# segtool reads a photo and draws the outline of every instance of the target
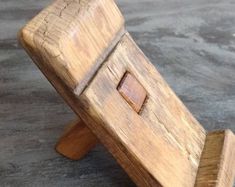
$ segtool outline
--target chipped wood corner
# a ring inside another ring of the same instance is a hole
[[[234,178],[235,164],[235,141],[234,134],[229,130],[209,133],[202,127],[171,89],[159,73],[138,47],[124,27],[124,18],[113,0],[57,0],[48,7],[42,11],[34,18],[20,31],[19,39],[25,49],[39,68],[59,93],[78,116],[78,120],[71,123],[56,145],[56,150],[63,155],[71,159],[76,160],[81,158],[100,141],[111,153],[118,162],[138,186],[191,187],[195,186],[200,187],[209,186],[224,187],[231,186]]]

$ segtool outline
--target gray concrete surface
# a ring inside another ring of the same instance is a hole
[[[18,45],[16,39],[17,32],[31,17],[48,4],[51,0],[0,0],[0,186],[49,186],[116,187],[134,186],[134,185],[108,152],[100,144],[81,161],[71,161],[57,154],[53,148],[64,127],[65,123],[75,117],[72,111],[65,104],[31,61],[24,51]],[[118,0],[117,2],[125,16],[127,28],[139,45],[185,104],[207,130],[229,128],[235,132],[235,0],[130,0]]]

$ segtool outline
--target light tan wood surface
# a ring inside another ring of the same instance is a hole
[[[198,171],[201,156],[203,157],[202,152],[206,150],[206,132],[174,93],[124,29],[124,20],[113,0],[68,1],[58,0],[33,19],[21,32],[19,36],[23,45],[34,61],[64,99],[87,126],[82,123],[72,126],[59,141],[57,149],[60,153],[73,159],[81,158],[95,145],[96,137],[102,142],[138,186],[193,187],[202,170]],[[232,169],[228,171],[231,178],[234,167],[227,167],[227,162],[221,161],[224,168]],[[227,174],[227,170],[219,172],[220,179]],[[228,184],[230,179],[220,184]]]
[[[192,116],[164,81],[160,75],[136,45],[128,34],[126,34],[104,64],[88,87],[79,98],[80,102],[80,106],[77,111],[93,132],[97,135],[100,140],[108,149],[132,178],[139,186],[154,186],[161,185],[166,187],[177,186],[193,186],[195,181],[201,154],[205,139],[205,131]],[[144,105],[140,114],[136,113],[119,93],[117,89],[118,84],[126,72],[131,72],[146,90],[148,98]]]
[[[56,0],[54,3],[40,13],[24,27],[20,33],[20,39],[24,45],[26,45],[28,50],[33,50],[29,53],[36,55],[36,58],[42,58],[41,63],[47,68],[51,69],[56,76],[63,80],[68,89],[73,90],[76,86],[77,92],[81,92],[100,66],[104,59],[116,44],[123,34],[123,29],[124,19],[113,0],[61,0]]]
[[[124,22],[123,18],[116,5],[113,1],[105,0],[94,0],[72,1],[57,0],[48,7],[43,10],[26,25],[19,33],[19,39],[21,43],[36,64],[58,92],[74,111],[76,99],[72,92],[75,84],[77,92],[81,92],[100,66],[104,59],[117,43],[124,32],[123,26]],[[81,154],[81,147],[88,151],[95,138],[88,132],[89,128],[83,127],[84,132],[88,133],[87,143],[88,147],[81,145],[71,151],[72,141],[66,150],[64,146],[67,142],[68,138],[63,137],[57,145],[57,151],[66,156],[73,159],[78,159],[82,157],[85,152]],[[70,133],[75,137],[80,137],[81,133],[74,128],[75,131]],[[115,17],[115,24],[113,21]]]
[[[235,175],[235,136],[229,129],[224,131],[220,131],[210,132],[207,136],[204,149],[202,154],[196,182],[196,187],[229,187],[233,186],[234,179]]]

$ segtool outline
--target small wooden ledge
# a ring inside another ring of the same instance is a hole
[[[205,144],[202,154],[195,186],[198,187],[228,187],[233,186],[233,183],[235,175],[235,137],[233,133],[229,130],[223,131],[217,131],[208,133]]]

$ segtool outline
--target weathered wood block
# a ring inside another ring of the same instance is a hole
[[[232,132],[226,131],[211,133],[207,134],[205,130],[192,115],[166,83],[159,73],[140,50],[124,27],[124,19],[114,1],[110,0],[57,0],[51,5],[42,11],[21,30],[19,38],[23,46],[36,64],[81,120],[74,123],[65,133],[59,141],[56,147],[58,152],[72,159],[78,159],[85,155],[97,142],[97,138],[103,143],[138,186],[190,187],[195,186],[231,186],[234,178],[235,165],[234,161],[235,139]]]

